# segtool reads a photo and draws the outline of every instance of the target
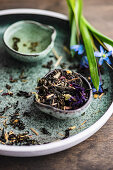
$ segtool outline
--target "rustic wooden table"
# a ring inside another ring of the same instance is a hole
[[[80,144],[65,151],[58,153],[50,155],[40,157],[28,158],[16,158],[10,157],[0,156],[0,170],[56,170],[82,170],[80,169],[87,170],[112,170],[113,168],[113,134],[112,130],[113,126],[112,120],[113,122],[113,115],[106,124],[94,135],[85,141]],[[102,32],[107,35],[113,39],[113,0],[84,0],[84,13],[88,20],[97,28]],[[51,0],[53,1],[47,0],[18,0],[20,1],[14,0],[0,0],[0,9],[17,8],[36,8],[50,10],[67,14],[67,8],[66,1],[64,0]]]

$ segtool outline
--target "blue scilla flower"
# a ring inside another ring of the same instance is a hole
[[[80,63],[80,67],[83,68],[89,68],[89,66],[87,56],[83,56]]]
[[[100,80],[99,84],[99,88],[98,92],[101,93],[103,93],[102,82]],[[97,91],[94,87],[93,85],[92,89],[93,93],[96,93]]]
[[[72,45],[70,48],[70,49],[76,51],[74,52],[78,52],[78,55],[80,55],[84,53],[84,46],[82,45]]]
[[[111,60],[110,62],[109,56],[113,55],[112,54],[112,51],[107,52],[105,51],[104,50],[102,46],[100,46],[100,53],[99,51],[95,51],[94,53],[95,57],[100,57],[99,61],[99,65],[102,65],[103,63],[103,61],[106,61],[110,66],[111,64]]]

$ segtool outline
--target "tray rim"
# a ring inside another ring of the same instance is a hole
[[[14,146],[4,145],[0,145],[0,155],[14,156],[21,157],[25,157],[38,156],[50,154],[65,150],[80,143],[88,138],[98,131],[107,121],[111,116],[112,115],[113,105],[113,101],[112,103],[108,109],[101,118],[97,120],[94,124],[89,127],[81,132],[75,135],[60,141],[50,143],[46,144],[30,146]],[[66,15],[59,13],[51,11],[38,9],[24,8],[19,8],[17,9],[11,9],[1,10],[0,12],[0,16],[8,15],[13,14],[33,14],[46,15],[54,18],[58,18],[63,20],[68,21],[68,17]]]

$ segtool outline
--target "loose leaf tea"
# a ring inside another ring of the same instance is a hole
[[[16,37],[14,37],[12,38],[13,42],[12,48],[17,51],[18,51],[19,47],[18,49],[18,43],[20,42],[20,38]]]
[[[48,130],[45,128],[41,128],[41,131],[43,134],[50,135],[50,131],[49,133]]]
[[[56,69],[56,70],[52,72],[46,76],[39,80],[37,88],[38,98],[39,99],[36,99],[37,102],[46,104],[54,107],[59,109],[66,110],[74,110],[79,108],[83,106],[87,101],[89,97],[89,91],[90,90],[86,89],[85,84],[82,78],[80,75],[69,70]]]
[[[12,108],[7,106],[2,110],[4,111],[0,111],[0,116],[4,114],[6,112],[8,112],[6,111],[10,108]]]
[[[51,60],[46,63],[48,64],[43,64],[42,67],[44,68],[48,68],[50,70],[53,64],[53,61]]]
[[[22,91],[20,90],[17,94],[17,96],[22,97],[23,97],[23,96],[27,98],[31,97],[32,93],[24,91]]]
[[[9,79],[10,83],[14,83],[18,81],[18,79],[13,79],[12,75]]]
[[[6,83],[6,87],[9,91],[11,88],[11,86],[7,84]]]
[[[36,52],[36,47],[38,46],[38,42],[31,42],[29,47],[27,48],[31,51],[29,52]]]
[[[19,133],[20,134],[15,134],[13,131],[7,132],[4,131],[4,129],[2,129],[2,133],[0,137],[0,143],[5,144],[6,143],[8,145],[20,145],[18,146],[25,145],[37,145],[35,144],[39,145],[38,141],[34,140],[31,135],[27,135],[30,133],[28,132],[27,131],[21,134]]]

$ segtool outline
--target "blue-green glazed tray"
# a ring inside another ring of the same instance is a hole
[[[76,60],[69,61],[70,56],[68,54],[64,49],[64,46],[69,46],[69,39],[70,35],[69,30],[69,25],[67,17],[61,14],[56,13],[48,11],[29,9],[14,9],[12,10],[8,10],[0,11],[0,92],[0,114],[7,105],[7,110],[0,119],[0,129],[4,128],[5,133],[6,132],[12,131],[16,134],[23,133],[28,131],[32,139],[36,140],[38,144],[34,145],[26,146],[21,146],[15,145],[11,146],[3,143],[0,144],[0,155],[19,156],[33,156],[44,155],[57,152],[71,147],[83,141],[92,135],[98,130],[102,127],[112,114],[113,107],[112,103],[113,95],[113,79],[112,81],[113,74],[108,66],[105,66],[104,70],[104,74],[102,76],[104,83],[103,87],[108,88],[108,92],[99,99],[93,99],[92,103],[86,112],[80,116],[73,119],[60,120],[45,114],[39,111],[36,107],[34,103],[34,95],[28,98],[22,97],[18,97],[17,94],[19,91],[36,92],[37,80],[45,75],[49,70],[41,66],[52,60],[53,61],[52,70],[56,62],[52,52],[45,58],[36,63],[28,63],[20,62],[12,58],[5,50],[3,42],[3,35],[8,26],[18,21],[25,20],[32,20],[55,27],[57,35],[54,48],[59,56],[63,56],[61,63],[66,63],[65,67],[68,69]],[[17,129],[19,128],[13,128],[10,124],[10,118],[19,107],[19,117],[26,127],[22,130]],[[10,85],[11,87],[10,91],[13,93],[13,96],[5,96],[1,94],[7,93],[6,84]],[[24,69],[25,81],[19,78],[19,77]],[[70,128],[70,127],[74,127],[69,131],[69,133],[66,137],[66,130]],[[11,79],[17,79],[17,82],[11,83]],[[37,132],[37,136],[31,129],[32,127]],[[2,130],[0,130],[0,135],[2,135]],[[60,65],[56,68],[61,68]],[[16,105],[18,100],[18,107]],[[75,68],[74,71],[78,71]],[[3,123],[6,121],[6,124]]]

